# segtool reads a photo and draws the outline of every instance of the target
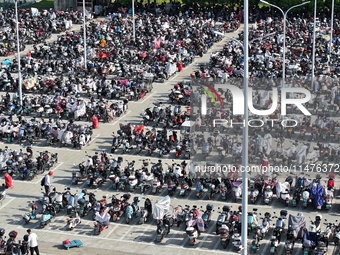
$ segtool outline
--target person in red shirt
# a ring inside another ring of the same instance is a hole
[[[13,187],[13,183],[11,174],[7,172],[4,174],[5,184],[6,189],[11,188]]]

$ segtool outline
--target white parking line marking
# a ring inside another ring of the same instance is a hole
[[[142,103],[143,103],[155,94],[158,92],[156,91],[153,92],[146,97],[141,101],[139,102]]]
[[[98,134],[93,138],[91,138],[91,141],[84,147],[86,147],[91,144],[95,139],[96,141],[96,138],[100,137],[100,134]]]
[[[55,167],[54,167],[50,170],[53,171],[53,172],[58,169],[58,168],[64,164],[64,162],[59,162],[59,164]],[[39,180],[33,183],[36,184],[37,184],[41,182],[41,181],[40,177]]]
[[[112,228],[110,232],[106,235],[105,234],[105,238],[107,238],[116,230],[119,225],[116,225],[116,226]]]
[[[280,245],[280,246],[277,253],[275,254],[283,254],[284,246],[284,242],[283,244],[281,240]]]
[[[75,230],[82,230],[89,225],[90,221],[83,222],[82,219],[80,225],[81,223],[81,227],[77,228],[76,226]]]
[[[88,236],[88,235],[71,232],[69,233],[66,232],[65,234],[67,235],[74,236],[81,236],[84,238],[96,239],[103,240],[117,241],[126,243],[135,244],[136,246],[137,241],[119,239],[110,238],[106,238],[101,236]],[[45,229],[33,229],[38,233],[40,232],[45,233],[60,234],[60,231],[51,230]],[[167,248],[175,249],[178,250],[179,248],[187,250],[196,251],[196,252],[198,251],[194,248],[190,248],[174,246],[167,246]],[[155,246],[156,244],[153,242],[148,242],[150,243],[144,242],[139,242],[139,245]],[[222,254],[222,253],[225,254],[225,251],[219,251],[209,250],[209,253]],[[17,226],[17,229],[27,229],[22,226]],[[154,241],[156,238],[155,236]]]
[[[187,242],[189,241],[189,237],[185,236],[185,237],[181,245],[180,246],[180,247],[184,247]]]
[[[120,236],[119,240],[123,240],[130,232],[130,231],[135,227],[131,226],[130,227],[126,233],[121,237]]]
[[[118,122],[122,121],[123,118],[132,112],[131,110],[128,110],[126,113],[115,119],[118,119],[112,123],[109,124],[112,126],[113,126],[117,124]]]
[[[264,255],[269,253],[268,251],[267,253],[268,246],[269,246],[271,242],[269,241],[270,242],[266,242],[266,244],[265,244],[263,249],[261,253],[261,255]],[[279,252],[278,254],[280,254]]]
[[[14,200],[17,199],[15,197],[11,197],[7,196],[7,198],[11,198],[9,200],[5,200],[3,201],[8,201],[4,204],[1,203],[1,205],[0,210],[5,207],[9,204]]]
[[[207,230],[204,234],[205,235],[196,248],[196,249],[200,249],[201,248],[203,244],[209,236],[211,236],[210,232],[211,233],[213,229],[214,227],[215,229],[215,225],[211,223],[210,225],[212,225],[208,228],[208,232]]]
[[[220,240],[216,241],[216,242],[213,248],[211,249],[216,250],[219,245],[220,245]],[[228,246],[232,243],[232,239],[231,238],[229,245]],[[214,235],[217,237],[219,237],[219,235]]]
[[[149,224],[145,229],[135,241],[138,242],[140,242],[140,240],[149,229],[151,229],[151,227],[155,227],[153,225]]]

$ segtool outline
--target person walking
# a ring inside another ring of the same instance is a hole
[[[44,180],[44,184],[45,192],[46,196],[48,196],[50,192],[50,185],[51,187],[50,176],[54,175],[53,174],[53,171],[50,170],[48,173],[48,174],[45,175]]]
[[[33,255],[34,255],[34,252],[37,255],[41,254],[39,253],[38,242],[37,243],[38,239],[38,236],[34,233],[30,230],[32,229],[28,229],[27,232],[29,236],[28,237],[28,245],[30,250],[30,254]]]
[[[6,189],[11,188],[13,188],[12,173],[10,173],[6,172],[4,175],[5,183],[5,187]]]

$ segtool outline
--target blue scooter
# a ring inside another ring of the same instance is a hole
[[[134,197],[133,202],[133,203],[127,206],[126,211],[126,223],[128,224],[130,223],[132,218],[137,216],[137,214],[139,211],[139,207],[138,203],[140,202],[140,197]]]
[[[77,194],[77,190],[76,193],[74,195],[70,195],[68,198],[67,213],[67,214],[71,214],[75,209],[78,205],[78,201],[80,200],[85,196],[85,192],[82,191],[81,193]]]
[[[43,228],[50,223],[56,214],[55,208],[51,205],[48,205],[45,212],[41,215],[40,220],[40,227]]]
[[[37,213],[37,206],[35,202],[33,200],[32,204],[28,210],[28,212],[23,215],[23,219],[27,225],[33,218],[33,220],[36,219]]]

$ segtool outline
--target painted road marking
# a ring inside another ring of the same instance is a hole
[[[91,138],[91,141],[84,147],[83,148],[87,147],[89,145],[95,140],[99,137],[100,137],[100,134],[98,134],[93,138]]]
[[[119,240],[123,240],[130,232],[134,227],[135,226],[130,226],[130,227],[123,236],[119,238]]]
[[[64,234],[72,236],[78,236],[80,235],[86,238],[104,240],[117,241],[126,243],[135,244],[135,246],[137,242],[132,240],[126,240],[120,239],[108,238],[101,236],[88,236],[88,235],[71,232],[67,232]],[[37,233],[41,232],[42,233],[50,233],[59,235],[60,233],[60,231],[51,230],[45,229],[34,229]],[[189,248],[178,246],[167,246],[167,248],[176,249],[182,249],[194,251],[198,252],[197,251],[195,248]],[[153,242],[139,242],[139,244],[141,244],[149,246],[153,246],[157,245]],[[224,254],[225,254],[225,251],[219,251],[209,250],[209,253]],[[17,226],[17,229],[27,229],[22,226]]]
[[[53,172],[58,169],[58,168],[64,164],[64,162],[59,162],[57,166],[52,168],[51,171],[53,171]],[[41,179],[37,180],[39,181],[34,182],[34,184],[37,184],[41,182]]]
[[[205,235],[196,248],[196,249],[200,249],[205,241],[206,241],[207,237],[212,235],[211,233],[213,229],[214,227],[215,229],[215,225],[211,223],[213,223],[214,222],[210,222],[210,226],[211,225],[208,229],[208,231],[205,231],[207,232],[203,234]]]
[[[112,123],[109,123],[109,125],[113,126],[117,124],[119,122],[121,122],[124,117],[128,115],[133,111],[130,110],[129,109],[126,113],[115,119],[118,119]]]
[[[116,225],[116,226],[112,228],[110,232],[104,237],[107,238],[117,229],[119,225]]]
[[[139,242],[140,242],[140,240],[149,229],[151,229],[151,227],[155,227],[153,225],[149,224],[148,225],[145,229],[141,234],[142,235],[138,236],[138,238],[134,241]]]
[[[143,103],[155,94],[158,92],[156,91],[153,92],[146,97],[141,101],[139,102],[142,103]]]
[[[7,202],[5,203],[4,205],[2,201],[1,204],[0,210],[5,207],[9,204],[14,200],[17,199],[15,197],[5,196],[10,199],[8,200],[9,199],[6,200],[6,197],[5,200],[3,200]]]

